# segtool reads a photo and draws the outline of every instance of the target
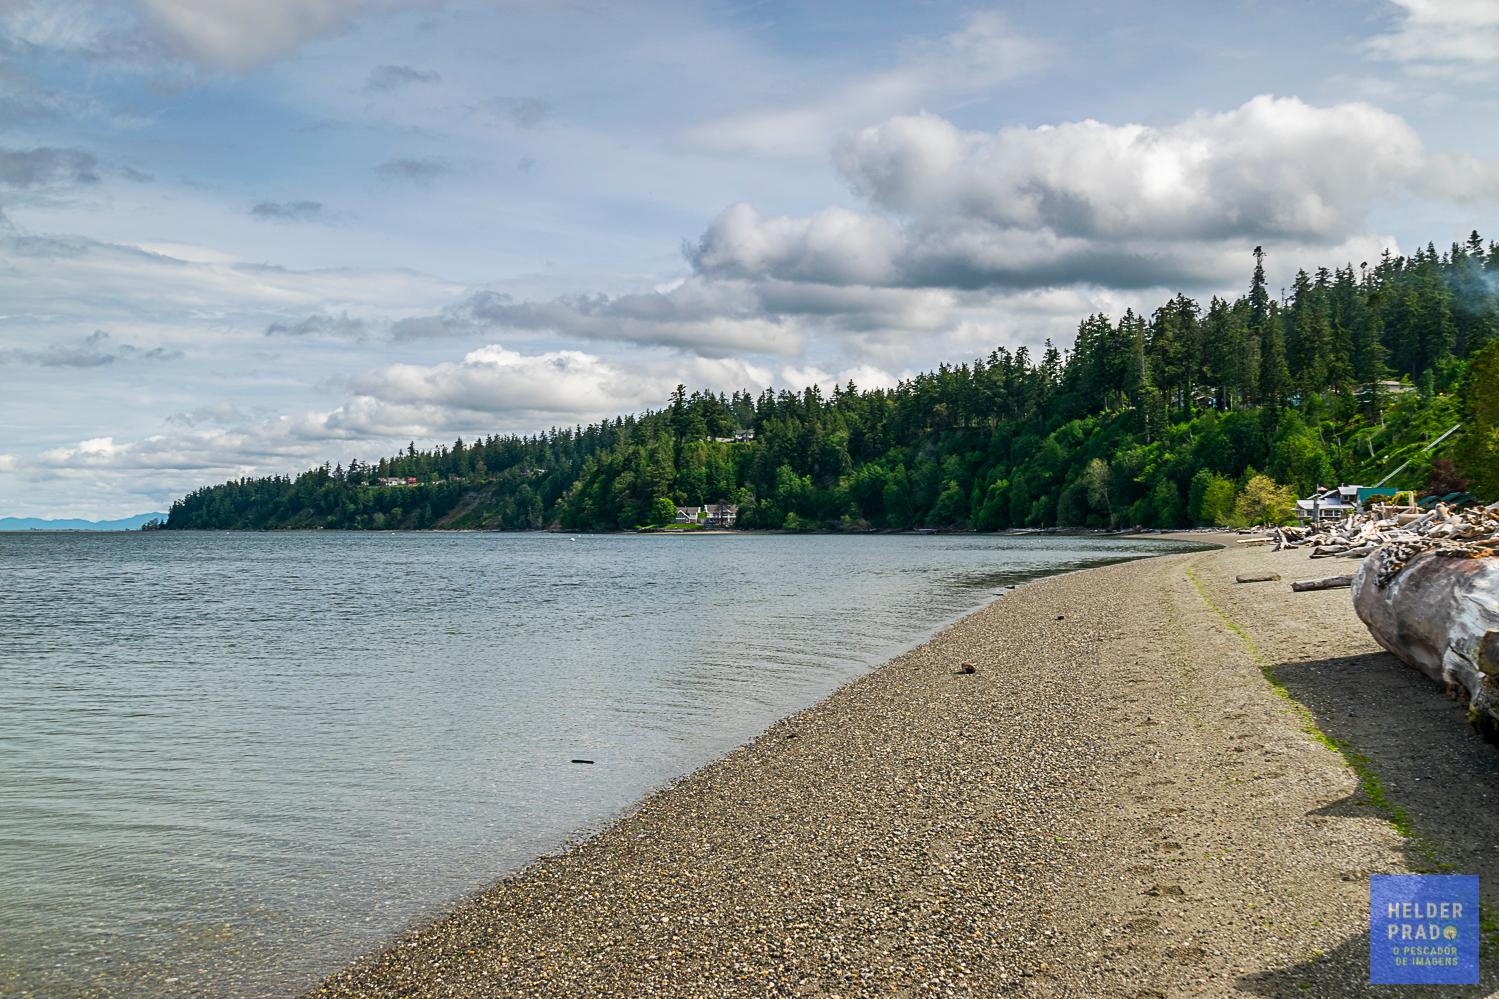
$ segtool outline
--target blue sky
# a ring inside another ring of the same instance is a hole
[[[1499,0],[1344,0],[1238,3],[634,3],[626,5],[442,0],[0,0],[0,514],[108,517],[161,508],[194,486],[483,433],[537,430],[661,404],[676,382],[722,390],[848,381],[872,387],[937,364],[1052,338],[1065,345],[1083,314],[1152,307],[1172,293],[1236,293],[1246,282],[1251,247],[1265,244],[1277,284],[1303,266],[1336,265],[1480,232],[1499,237]]]

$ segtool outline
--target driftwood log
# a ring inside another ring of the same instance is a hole
[[[1354,575],[1339,575],[1324,578],[1296,581],[1291,584],[1291,589],[1296,592],[1303,592],[1348,587],[1353,585]]]
[[[1433,550],[1413,556],[1400,568],[1383,564],[1398,557],[1395,552],[1379,551],[1364,560],[1353,582],[1354,608],[1379,644],[1404,662],[1443,684],[1450,695],[1467,699],[1470,721],[1486,738],[1499,742],[1499,559],[1453,557]]]
[[[1236,576],[1236,583],[1240,584],[1264,582],[1280,581],[1282,577],[1277,573],[1266,573],[1264,574],[1241,574]]]

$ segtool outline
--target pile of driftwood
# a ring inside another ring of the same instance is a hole
[[[1355,574],[1293,583],[1297,590],[1352,586],[1354,608],[1377,642],[1404,662],[1443,684],[1450,694],[1467,702],[1470,721],[1488,738],[1499,742],[1499,559],[1489,557],[1499,553],[1499,505],[1486,508],[1450,509],[1441,503],[1429,511],[1382,507],[1314,528],[1275,528],[1272,533],[1276,549],[1311,547],[1311,558],[1342,557],[1363,559]]]
[[[1429,552],[1441,557],[1479,558],[1493,555],[1499,548],[1499,506],[1458,510],[1440,504],[1426,512],[1377,507],[1367,513],[1354,514],[1343,520],[1310,527],[1272,528],[1271,535],[1276,549],[1311,547],[1311,558],[1363,558],[1379,552],[1378,585],[1384,589],[1416,556]]]

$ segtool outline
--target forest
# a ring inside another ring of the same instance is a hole
[[[676,505],[736,502],[741,529],[872,530],[1233,526],[1285,520],[1293,498],[1343,481],[1369,485],[1398,470],[1389,484],[1437,494],[1463,490],[1499,500],[1499,245],[1474,233],[1464,242],[1331,270],[1301,271],[1281,296],[1270,294],[1260,247],[1244,295],[1202,303],[1179,294],[1150,313],[1086,317],[1067,351],[1047,343],[1036,357],[1024,346],[917,375],[890,389],[834,388],[724,395],[678,388],[661,409],[524,436],[493,436],[313,469],[299,475],[246,478],[196,490],[171,506],[167,529],[371,529],[630,530],[664,524]],[[1462,429],[1435,448],[1428,446],[1459,423]]]

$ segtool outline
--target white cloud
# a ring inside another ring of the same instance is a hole
[[[567,425],[665,405],[677,382],[724,392],[801,383],[779,382],[767,368],[733,358],[685,358],[668,351],[638,351],[619,361],[568,349],[527,354],[494,344],[474,349],[457,361],[428,364],[399,363],[373,369],[348,380],[349,396],[331,410],[254,418],[228,400],[169,417],[162,431],[124,440],[111,434],[39,451],[26,469],[37,480],[65,480],[98,496],[132,497],[160,504],[199,485],[242,476],[292,473],[340,455],[368,460],[394,452],[411,439],[426,442],[497,432],[533,432],[546,424]],[[4,455],[0,472],[19,468],[18,460]],[[148,492],[138,491],[143,480],[151,482]]]
[[[781,380],[784,385],[804,387],[816,385],[825,392],[830,392],[836,387],[846,387],[851,381],[859,390],[882,389],[892,389],[904,378],[912,376],[909,371],[899,377],[871,364],[860,364],[832,373],[816,366],[785,366],[781,372]]]
[[[750,205],[742,202],[726,209],[713,220],[691,254],[695,266],[703,272],[726,277],[759,277],[769,274],[785,280],[803,280],[839,284],[885,284],[895,279],[896,259],[904,241],[897,227],[888,219],[840,208],[828,208],[806,217],[763,217]]]
[[[1430,155],[1403,119],[1363,103],[1317,108],[1299,100],[1264,96],[1222,114],[1200,114],[1166,126],[1080,122],[988,132],[966,131],[935,115],[901,116],[860,132],[839,147],[838,164],[851,185],[869,201],[867,210],[831,207],[803,216],[764,215],[745,202],[725,208],[686,251],[694,273],[643,293],[527,301],[492,291],[476,292],[435,314],[413,316],[392,325],[397,340],[505,333],[672,348],[702,358],[779,355],[806,370],[808,352],[899,367],[917,352],[1063,338],[1088,307],[1149,306],[1144,296],[1224,291],[1243,282],[1250,248],[1264,242],[1275,268],[1375,259],[1392,241],[1369,230],[1370,211],[1379,202],[1413,193],[1475,193],[1491,173],[1486,163]]]
[[[296,50],[307,41],[338,32],[363,13],[419,3],[423,0],[137,0],[151,18],[192,58],[211,67],[240,71]]]
[[[1363,224],[1374,201],[1412,182],[1426,161],[1419,137],[1400,117],[1363,103],[1317,108],[1294,98],[1258,97],[1227,113],[1198,115],[1172,126],[1111,125],[1092,120],[1036,128],[1010,127],[995,133],[965,132],[937,116],[900,117],[863,131],[839,147],[835,158],[847,181],[879,207],[904,216],[930,220],[980,219],[1000,227],[1050,231],[1064,237],[1216,238],[1226,236],[1342,236]]]
[[[498,423],[533,428],[548,423],[589,422],[626,412],[662,406],[678,381],[718,391],[766,388],[775,382],[769,370],[744,360],[724,358],[684,358],[667,352],[635,356],[626,364],[572,349],[526,354],[493,343],[471,351],[459,361],[429,365],[395,364],[351,378],[352,398],[316,425],[334,433],[379,436],[425,436]]]
[[[181,329],[185,337],[199,336],[206,324],[241,325],[259,335],[269,318],[279,317],[295,322],[311,313],[334,314],[379,310],[398,315],[431,308],[458,293],[458,285],[410,271],[342,269],[299,270],[235,261],[231,256],[202,248],[157,246],[157,250],[72,236],[30,235],[0,230],[0,251],[7,264],[0,272],[0,300],[5,301],[6,326],[0,328],[0,347],[6,346],[6,329],[25,333],[26,341],[13,346],[26,347],[34,340],[36,328],[54,325],[156,322]]]
[[[583,339],[674,346],[708,357],[747,352],[790,354],[802,350],[806,334],[793,323],[765,315],[749,290],[724,283],[685,281],[666,291],[617,296],[575,296],[537,302],[517,301],[507,294],[480,291],[436,315],[408,318],[393,325],[395,337],[405,339],[471,334],[499,330],[550,334]]]
[[[1372,38],[1368,43],[1368,51],[1376,58],[1392,61],[1422,72],[1460,75],[1471,80],[1475,72],[1487,79],[1499,63],[1499,0],[1391,0],[1400,10],[1400,19],[1395,31]]]
[[[18,463],[16,456],[9,454],[0,454],[0,473],[12,472],[16,470]]]
[[[943,94],[983,93],[1004,82],[1040,69],[1049,59],[1048,47],[1013,30],[1000,14],[989,12],[974,15],[962,30],[935,41],[924,41],[913,44],[894,68],[853,79],[810,100],[793,100],[729,115],[696,125],[685,134],[689,142],[712,150],[728,152],[747,151],[765,155],[821,155],[831,135],[889,115],[892,111],[919,108],[925,100]]]
[[[489,345],[468,353],[460,362],[429,366],[397,364],[352,379],[355,393],[389,403],[436,406],[482,413],[519,412],[571,417],[582,412],[612,412],[636,409],[654,397],[650,386],[594,356],[570,349],[534,355],[524,355],[497,345]]]
[[[1405,120],[1365,103],[1315,107],[1294,98],[1260,96],[1227,113],[1197,115],[1169,126],[1113,125],[1091,120],[994,132],[965,131],[936,115],[898,116],[840,143],[835,160],[850,185],[871,203],[868,212],[831,208],[803,217],[763,216],[748,204],[732,205],[716,218],[688,254],[701,277],[750,284],[763,303],[777,284],[895,290],[1031,289],[1065,287],[1216,289],[1242,276],[1247,249],[1262,242],[1278,257],[1291,252],[1321,260],[1327,251],[1375,252],[1386,242],[1369,234],[1371,211],[1382,202],[1409,195],[1475,199],[1493,196],[1496,168],[1479,160],[1429,154]],[[929,298],[928,311],[950,311],[952,302]]]

